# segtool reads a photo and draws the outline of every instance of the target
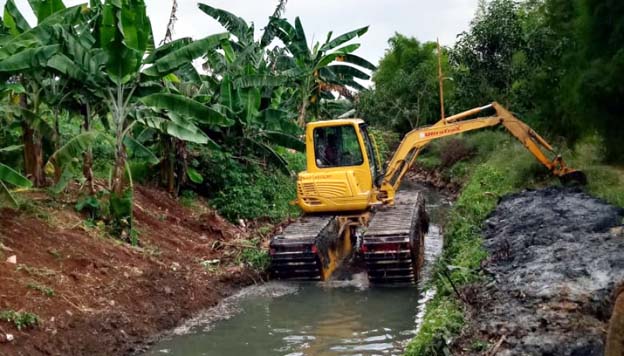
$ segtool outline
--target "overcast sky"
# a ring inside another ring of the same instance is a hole
[[[422,41],[435,40],[438,36],[442,45],[453,45],[457,34],[467,29],[470,21],[476,11],[478,0],[384,0],[289,0],[284,15],[292,21],[298,15],[301,19],[309,41],[323,41],[328,31],[333,31],[335,36],[356,28],[369,25],[369,31],[360,41],[362,45],[357,54],[375,63],[382,57],[387,47],[387,40],[396,32],[415,37]],[[197,8],[197,0],[178,0],[178,21],[175,27],[175,37],[187,37],[200,38],[207,35],[223,31],[220,25]],[[276,5],[276,0],[203,0],[206,4],[227,10],[255,24],[259,36],[259,30],[264,27]],[[146,0],[148,13],[151,19],[157,43],[163,38],[172,4],[167,0]],[[27,0],[15,0],[18,7],[32,25],[35,21]],[[86,2],[86,0],[65,0],[65,4],[69,6]],[[6,0],[0,0],[0,5],[3,10]]]

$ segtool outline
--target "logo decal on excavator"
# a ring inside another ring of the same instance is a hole
[[[454,133],[458,132],[461,130],[461,126],[457,126],[455,127],[446,129],[442,129],[438,130],[421,132],[420,134],[420,138],[431,138]]]

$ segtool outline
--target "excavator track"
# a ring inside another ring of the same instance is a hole
[[[271,277],[277,279],[306,280],[320,280],[322,276],[322,267],[318,249],[316,245],[318,239],[323,236],[323,232],[331,228],[335,219],[333,216],[304,216],[284,229],[283,233],[273,238],[270,245],[271,264],[269,270]]]
[[[413,284],[417,281],[420,270],[424,262],[424,237],[428,228],[428,218],[425,210],[424,199],[421,193],[415,192],[402,192],[397,195],[394,206],[385,207],[376,212],[363,236],[361,251],[367,268],[370,284]]]

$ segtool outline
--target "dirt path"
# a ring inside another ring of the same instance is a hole
[[[112,355],[132,353],[151,336],[173,327],[201,310],[212,306],[244,285],[252,283],[254,276],[235,263],[239,243],[248,233],[226,222],[203,206],[183,207],[165,193],[156,189],[137,187],[135,194],[135,219],[142,245],[138,249],[104,236],[97,227],[85,227],[83,217],[74,212],[72,206],[56,206],[44,196],[34,197],[36,211],[23,213],[8,209],[0,209],[0,310],[26,311],[37,314],[42,321],[37,327],[18,330],[11,324],[0,320],[0,355]],[[206,268],[200,262],[219,259],[219,265]],[[6,258],[15,255],[17,264],[5,263]],[[15,339],[9,343],[6,339],[5,334],[12,334]]]
[[[477,340],[486,341],[497,355],[603,355],[605,334],[612,307],[615,288],[624,282],[624,252],[623,211],[576,190],[557,188],[550,188],[536,191],[528,191],[505,197],[485,224],[484,232],[485,244],[490,256],[484,268],[491,274],[491,282],[465,288],[464,293],[471,303],[468,326],[454,347],[459,354],[480,353]]]

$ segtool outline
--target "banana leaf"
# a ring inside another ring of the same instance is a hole
[[[216,20],[226,29],[240,40],[249,40],[249,33],[250,28],[245,21],[245,20],[227,11],[221,9],[215,8],[203,3],[198,3],[199,9]],[[253,32],[252,35],[252,39],[253,39]]]
[[[32,182],[28,179],[10,167],[0,162],[0,181],[11,184],[15,186],[28,188],[32,186]]]
[[[327,51],[335,48],[349,41],[354,38],[359,37],[365,34],[368,30],[368,26],[366,26],[346,33],[324,44],[320,49],[320,51]]]
[[[147,96],[140,99],[143,104],[150,107],[167,110],[177,115],[191,117],[204,124],[226,127],[232,125],[233,121],[229,119],[217,111],[203,104],[185,96],[176,94],[159,93]]]

